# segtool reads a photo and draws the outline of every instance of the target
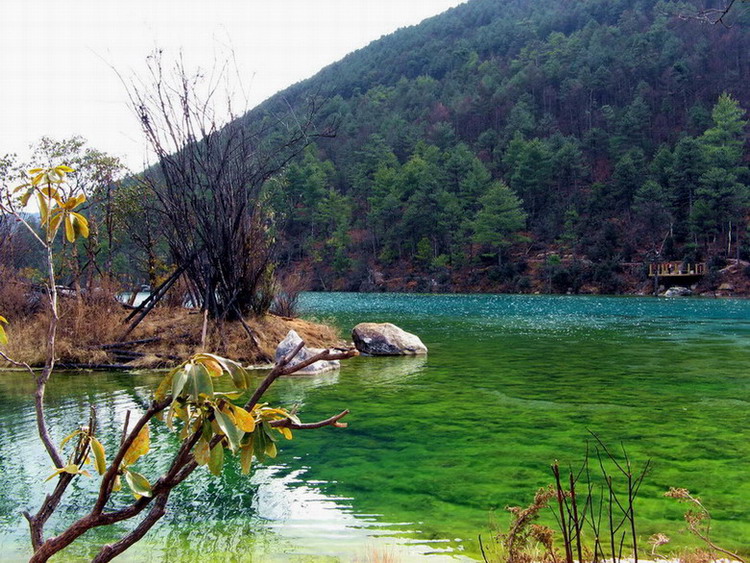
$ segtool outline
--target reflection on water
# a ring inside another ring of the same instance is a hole
[[[410,380],[418,378],[423,374],[427,363],[426,356],[401,356],[397,357],[360,357],[354,363],[357,369],[357,377],[369,386],[388,386],[394,384],[402,384]]]
[[[404,559],[479,557],[477,535],[486,536],[490,511],[503,525],[506,505],[527,505],[537,488],[550,482],[549,463],[558,458],[563,465],[580,463],[589,429],[611,444],[624,443],[636,465],[652,458],[655,468],[644,483],[637,506],[641,536],[667,532],[676,548],[685,544],[681,506],[662,498],[668,486],[690,487],[711,505],[715,541],[741,552],[750,544],[750,444],[744,436],[750,420],[750,301],[674,300],[584,297],[307,294],[301,300],[306,313],[335,320],[344,334],[360,321],[389,321],[419,335],[431,351],[426,357],[352,358],[336,372],[280,379],[265,400],[288,407],[298,405],[303,420],[318,420],[349,408],[348,428],[297,432],[293,441],[282,443],[275,465],[258,466],[250,479],[242,476],[232,458],[219,479],[201,469],[173,495],[170,510],[162,523],[127,555],[125,561],[363,561],[368,548],[385,550]],[[52,470],[33,433],[32,384],[24,374],[0,374],[0,550],[4,560],[22,560],[28,552],[22,508],[37,506],[53,483],[40,483]],[[57,442],[88,416],[88,403],[96,404],[107,451],[114,449],[126,411],[141,412],[159,376],[155,374],[56,374],[48,394],[50,424]],[[115,539],[126,530],[97,530],[66,554],[65,561],[90,560],[96,545]],[[81,506],[98,479],[81,479],[71,494],[71,506]],[[174,449],[175,438],[156,423],[151,436],[155,448]],[[166,461],[151,455],[138,462],[143,473],[154,477]],[[74,518],[71,512],[50,523],[53,530]]]

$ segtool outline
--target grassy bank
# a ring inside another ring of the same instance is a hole
[[[198,312],[175,306],[156,307],[126,338],[120,339],[128,325],[124,321],[129,311],[112,296],[95,299],[64,298],[61,303],[61,318],[57,341],[58,364],[77,366],[99,366],[114,365],[138,368],[168,367],[178,363],[201,349],[218,353],[246,364],[264,364],[272,361],[276,347],[291,329],[297,331],[310,347],[329,347],[341,342],[335,329],[323,324],[268,314],[261,317],[244,319],[244,325],[241,321],[221,322],[208,319],[206,323],[205,342],[203,337],[204,319]],[[11,358],[36,366],[44,364],[45,351],[44,346],[49,312],[42,310],[24,315],[7,315],[10,322],[7,328],[9,343],[4,349]]]

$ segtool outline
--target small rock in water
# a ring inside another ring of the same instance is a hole
[[[364,354],[376,356],[414,355],[427,354],[427,349],[418,336],[407,332],[390,323],[359,323],[352,331],[352,337],[357,350]]]
[[[673,286],[666,290],[661,296],[668,297],[675,297],[688,296],[692,295],[692,291],[685,287],[677,286]]]
[[[300,336],[294,330],[290,330],[286,337],[281,342],[277,347],[275,354],[275,361],[277,362],[290,353],[302,340]],[[320,360],[294,373],[296,374],[311,375],[333,370],[338,369],[341,361],[335,360],[328,361],[324,360]],[[310,358],[323,350],[315,348],[309,348],[305,346],[298,353],[289,365],[295,365]]]

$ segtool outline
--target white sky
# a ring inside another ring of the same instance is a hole
[[[168,62],[181,50],[189,64],[209,67],[217,50],[226,45],[234,50],[245,87],[249,89],[251,107],[291,84],[315,74],[321,68],[380,37],[461,4],[466,0],[37,0],[0,0],[0,155],[14,152],[25,158],[29,145],[44,135],[59,139],[78,134],[87,138],[91,146],[120,157],[132,168],[138,171],[146,156],[145,144],[136,120],[126,105],[126,93],[111,66],[126,75],[143,70],[145,57],[156,47],[163,48]]]

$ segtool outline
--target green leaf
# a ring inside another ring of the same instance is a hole
[[[99,474],[102,475],[106,472],[106,462],[105,451],[103,445],[95,438],[91,436],[91,447],[94,454],[95,462],[95,466]]]
[[[262,424],[263,431],[271,442],[276,442],[278,439],[276,434],[273,429],[268,422],[264,420]]]
[[[126,482],[133,493],[138,499],[140,496],[151,497],[153,493],[149,481],[142,475],[132,470],[126,469],[124,472]]]
[[[225,360],[225,365],[229,373],[236,388],[243,390],[248,389],[250,377],[247,371],[239,364],[230,360]]]
[[[221,474],[223,468],[224,456],[224,449],[221,444],[217,444],[210,452],[210,458],[208,464],[209,469],[212,474],[218,476]]]
[[[208,419],[204,419],[202,426],[202,438],[209,443],[214,434],[213,429],[211,423]]]
[[[251,440],[248,444],[244,444],[241,449],[240,461],[241,463],[241,470],[243,475],[247,475],[251,472],[253,453],[253,441]]]
[[[262,428],[258,428],[253,434],[254,438],[253,443],[253,451],[256,458],[261,462],[265,461],[265,455],[266,446],[269,441],[267,438],[265,433]]]
[[[189,375],[187,370],[187,366],[183,366],[174,376],[172,382],[172,396],[175,400],[182,392],[188,379]]]
[[[222,412],[219,408],[214,407],[215,420],[224,434],[228,439],[230,447],[233,452],[236,452],[245,433],[237,427],[232,421],[230,417]]]
[[[200,400],[200,396],[203,395],[208,398],[213,398],[213,384],[211,380],[211,377],[206,367],[201,364],[188,364],[189,372],[189,380],[188,385],[191,396],[196,402]]]

